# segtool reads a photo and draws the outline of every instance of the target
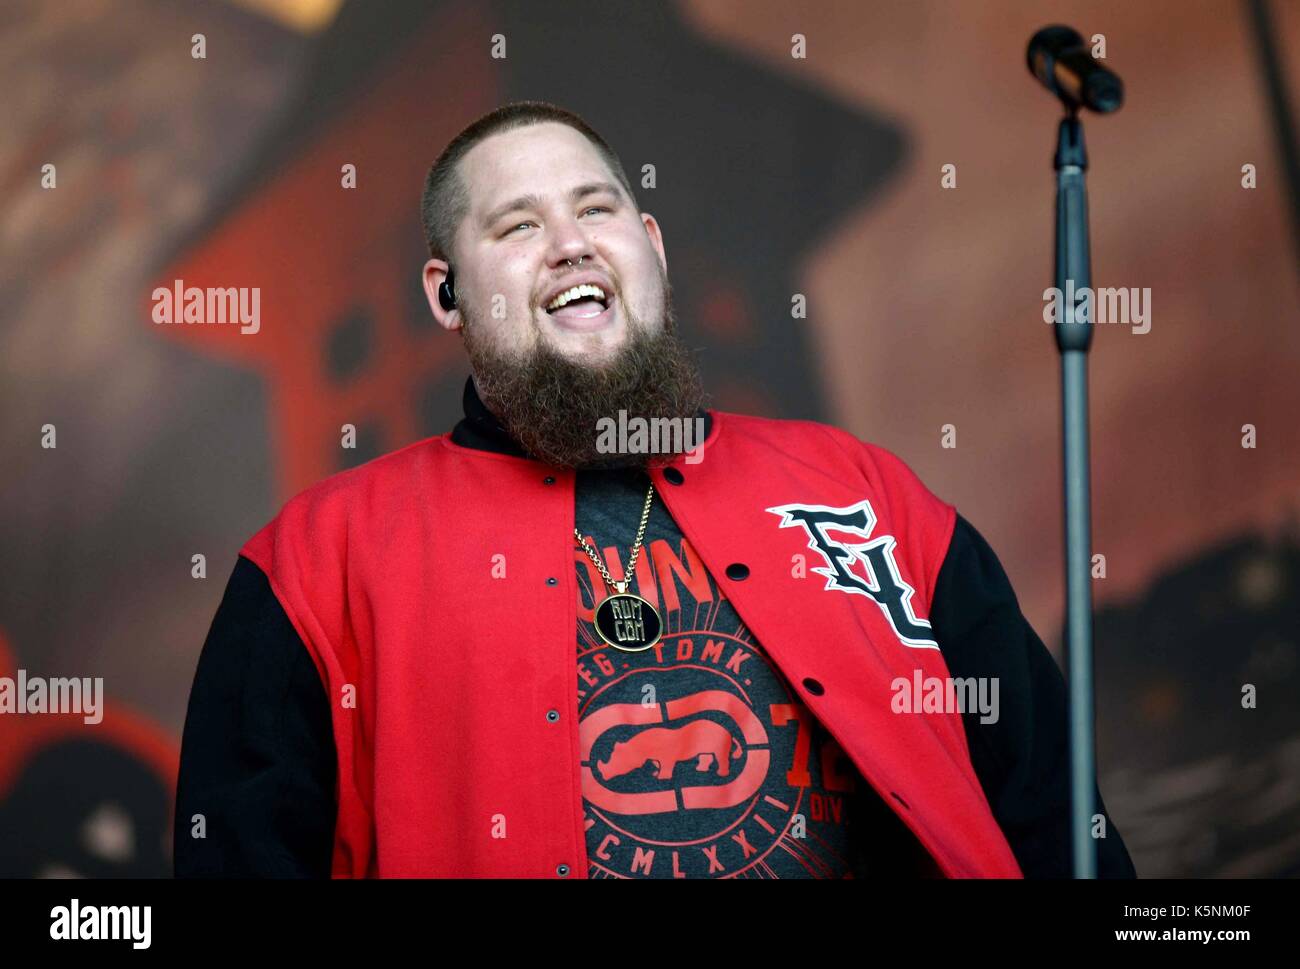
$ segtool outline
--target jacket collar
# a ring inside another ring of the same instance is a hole
[[[527,458],[530,457],[501,424],[497,418],[484,404],[477,393],[471,376],[466,381],[463,397],[464,418],[456,424],[451,433],[451,440],[456,444],[464,447]],[[701,407],[695,415],[704,420],[704,439],[708,438],[712,428],[712,415]]]
[[[525,452],[482,401],[477,393],[472,377],[467,377],[463,396],[464,418],[456,424],[451,434],[452,442],[464,447],[522,457],[529,457]]]

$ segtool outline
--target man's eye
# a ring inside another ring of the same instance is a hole
[[[507,231],[507,234],[509,234],[524,226],[534,224],[529,221],[519,223]]]
[[[587,208],[584,212],[585,215],[588,212],[594,211],[601,212],[608,212],[611,210],[609,208],[602,206],[595,206]]]

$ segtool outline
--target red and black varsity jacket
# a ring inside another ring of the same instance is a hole
[[[449,434],[432,437],[327,479],[296,496],[243,547],[200,657],[183,736],[174,843],[177,876],[492,877],[586,876],[575,673],[574,472],[532,461],[502,429],[466,383],[466,418]],[[1070,867],[1065,689],[1061,671],[1024,617],[998,559],[978,532],[891,453],[829,425],[708,411],[702,459],[650,471],[657,492],[743,621],[882,800],[894,810],[947,877],[1069,877]],[[980,723],[979,712],[894,713],[893,683],[918,677],[998,677],[1001,714],[995,723]],[[1110,818],[1098,848],[1101,877],[1133,877],[1135,869]],[[509,818],[509,839],[489,836],[492,818]],[[504,579],[492,569],[495,555],[510,563]],[[192,837],[200,814],[205,837]]]

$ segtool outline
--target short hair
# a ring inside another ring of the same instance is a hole
[[[451,141],[431,167],[427,175],[421,200],[421,219],[430,256],[448,261],[454,234],[469,211],[468,191],[458,171],[458,163],[473,146],[492,135],[545,122],[556,122],[570,126],[583,134],[598,151],[613,174],[623,186],[634,205],[638,202],[618,156],[602,137],[579,116],[553,104],[541,101],[517,101],[500,107],[472,122]]]

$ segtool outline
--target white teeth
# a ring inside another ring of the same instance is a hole
[[[597,286],[589,284],[583,284],[571,288],[555,297],[544,309],[550,311],[560,308],[568,303],[585,296],[591,296],[607,302],[608,298],[604,290]]]

